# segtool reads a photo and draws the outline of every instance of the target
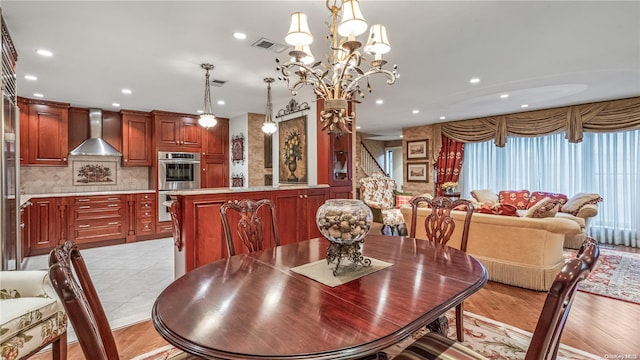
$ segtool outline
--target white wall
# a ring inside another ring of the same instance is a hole
[[[244,174],[244,187],[248,187],[249,182],[248,177],[249,172],[248,167],[248,114],[244,114],[229,119],[229,146],[231,147],[232,143],[232,137],[241,134],[244,136],[244,162],[233,165],[231,148],[229,150],[229,185],[232,186],[232,174]]]
[[[393,148],[389,148],[386,150],[391,150],[393,155],[393,164],[391,164],[392,169],[393,177],[397,185],[397,190],[402,190],[403,186],[403,152],[402,147],[395,147]]]

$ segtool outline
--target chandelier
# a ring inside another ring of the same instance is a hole
[[[326,6],[331,13],[332,22],[328,24],[330,34],[326,37],[331,41],[332,56],[327,56],[327,62],[319,61],[312,63],[307,60],[313,57],[307,47],[314,41],[308,26],[306,14],[294,12],[291,17],[291,26],[284,40],[295,48],[289,54],[293,59],[281,65],[279,59],[275,59],[278,64],[277,70],[283,75],[278,78],[287,82],[292,95],[296,95],[298,90],[305,85],[313,86],[315,95],[324,100],[324,108],[319,115],[324,129],[339,136],[345,132],[351,133],[351,125],[356,116],[354,112],[349,113],[348,106],[351,101],[359,102],[356,97],[365,98],[359,82],[365,78],[367,91],[371,92],[369,77],[375,74],[384,74],[387,78],[387,84],[392,85],[398,76],[396,65],[391,72],[382,68],[387,62],[381,56],[391,50],[384,25],[377,24],[371,26],[367,43],[363,50],[375,58],[369,62],[369,69],[364,71],[360,68],[366,60],[358,50],[363,45],[355,37],[367,31],[368,26],[361,12],[358,0],[326,0]]]
[[[206,70],[205,81],[204,103],[203,112],[200,116],[198,123],[202,126],[206,128],[214,127],[217,123],[216,117],[214,115],[212,111],[211,101],[210,86],[210,70],[214,69],[214,66],[210,64],[205,64],[201,64],[201,68]]]
[[[262,131],[267,134],[274,134],[277,130],[277,126],[273,119],[273,113],[271,97],[271,84],[275,80],[272,78],[265,78],[264,80],[267,84],[267,100],[265,120],[262,126]]]

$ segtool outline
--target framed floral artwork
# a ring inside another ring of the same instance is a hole
[[[428,167],[428,163],[407,163],[407,182],[428,182],[429,178]]]
[[[232,163],[235,165],[244,163],[244,136],[241,132],[239,135],[233,135],[232,138],[231,149],[232,159]]]
[[[73,185],[117,185],[117,161],[73,161],[72,167],[73,175]]]
[[[427,159],[428,155],[428,139],[421,140],[407,141],[407,160]]]
[[[307,159],[307,140],[306,125],[307,119],[305,115],[294,119],[279,122],[278,138],[279,160],[279,183],[307,183],[308,179]]]

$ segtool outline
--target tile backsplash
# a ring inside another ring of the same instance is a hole
[[[78,157],[69,157],[68,167],[32,166],[23,166],[20,170],[21,191],[25,194],[74,193],[79,192],[113,191],[132,190],[146,190],[150,189],[149,182],[149,172],[151,168],[147,167],[122,167],[120,164],[121,159],[117,157],[93,156],[82,156]],[[78,174],[74,174],[73,165],[74,161],[90,162],[94,161],[98,163],[109,161],[113,161],[116,165],[115,173],[116,175],[116,184],[102,185],[98,183],[90,185],[74,185],[74,178]]]

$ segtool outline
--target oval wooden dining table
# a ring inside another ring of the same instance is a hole
[[[391,263],[391,266],[335,287],[331,287],[289,270],[294,267],[324,259],[329,243],[324,239],[314,239],[219,260],[193,270],[173,282],[159,295],[152,309],[152,321],[158,333],[170,343],[188,353],[210,359],[351,359],[367,357],[402,340],[443,314],[483,287],[487,280],[486,269],[473,257],[456,249],[423,240],[396,236],[368,235],[362,247],[363,256]]]

